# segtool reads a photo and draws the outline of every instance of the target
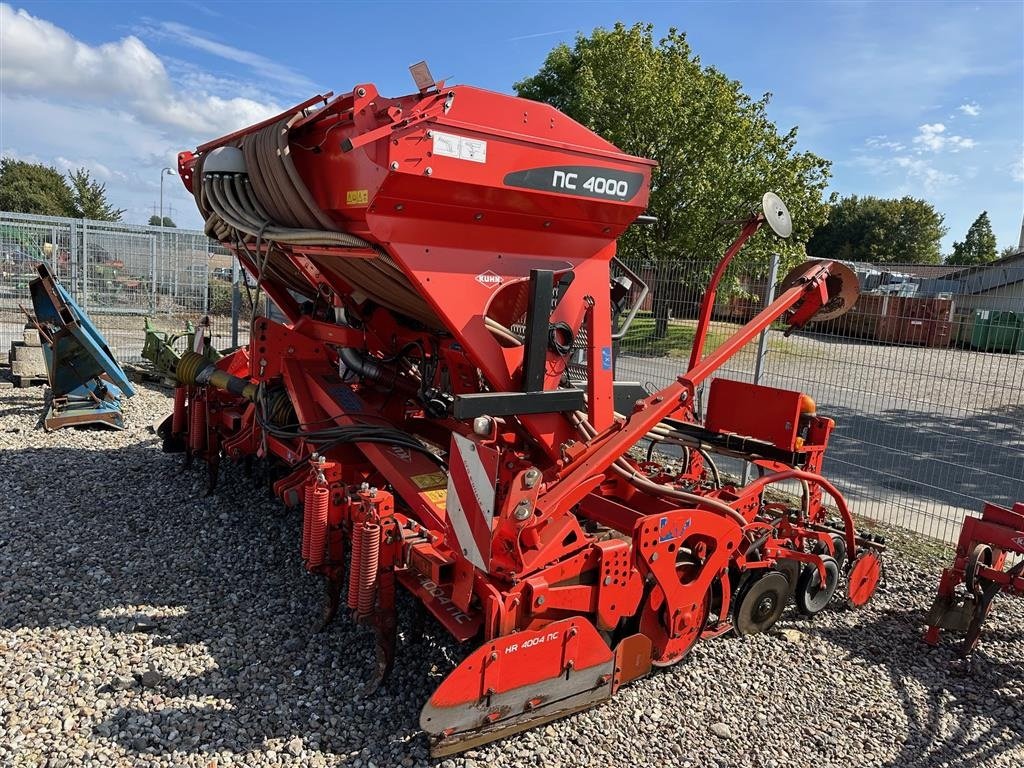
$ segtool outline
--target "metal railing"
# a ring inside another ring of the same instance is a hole
[[[944,540],[955,540],[964,513],[979,510],[984,499],[1005,505],[1024,500],[1024,254],[985,266],[966,268],[920,265],[856,266],[863,292],[853,310],[839,319],[786,336],[781,325],[745,347],[718,375],[773,387],[803,391],[816,399],[819,412],[837,421],[825,460],[825,472],[849,498],[856,513]],[[685,264],[633,264],[633,268],[651,285],[651,296],[618,349],[616,377],[662,387],[686,368],[707,271]],[[719,294],[708,346],[712,349],[767,302],[770,282],[766,276],[746,275],[739,265]],[[725,461],[725,469],[743,478],[745,467]]]
[[[139,362],[145,334],[143,317],[150,317],[160,329],[179,333],[188,321],[196,322],[208,314],[212,321],[213,345],[222,348],[232,345],[232,324],[241,321],[240,344],[248,337],[244,318],[238,317],[246,308],[232,307],[232,259],[229,252],[200,231],[0,212],[0,348],[6,352],[12,340],[21,338],[25,317],[20,307],[30,308],[28,284],[34,275],[36,262],[44,261],[105,336],[116,357],[123,362]]]

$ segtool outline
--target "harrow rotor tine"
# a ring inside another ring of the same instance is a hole
[[[396,638],[396,623],[393,617],[389,620],[384,620],[375,624],[376,673],[373,679],[369,681],[364,689],[364,693],[368,695],[374,693],[387,678],[390,674],[393,668],[395,656]]]
[[[337,615],[340,604],[340,597],[342,586],[342,578],[340,574],[327,577],[325,588],[326,597],[321,625],[317,631],[324,632]]]

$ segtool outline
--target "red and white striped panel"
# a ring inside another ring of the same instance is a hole
[[[454,432],[448,459],[449,469],[447,503],[447,513],[453,532],[464,555],[477,567],[486,571],[490,557],[491,527],[494,513],[495,491],[499,455],[497,451],[480,445],[470,439]]]

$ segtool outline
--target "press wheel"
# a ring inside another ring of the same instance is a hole
[[[817,614],[827,606],[835,592],[839,578],[839,568],[835,558],[823,555],[822,560],[826,573],[826,580],[823,585],[818,568],[811,564],[805,566],[798,580],[795,592],[795,600],[798,608],[804,615],[811,616]]]
[[[734,613],[734,625],[737,635],[742,636],[765,632],[773,626],[783,613],[789,596],[790,585],[785,575],[776,571],[770,571],[754,581],[745,589],[736,606]]]

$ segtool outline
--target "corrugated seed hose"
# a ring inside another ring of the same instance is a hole
[[[363,239],[342,231],[317,205],[292,161],[288,137],[291,127],[304,113],[298,112],[289,119],[269,125],[238,140],[246,165],[246,174],[203,173],[204,156],[199,157],[194,172],[203,181],[193,187],[196,203],[206,219],[206,232],[222,241],[263,242],[270,246],[266,255],[256,254],[263,278],[278,282],[303,295],[308,295],[310,288],[283,257],[276,254],[272,244],[372,248],[379,254],[374,258],[325,257],[321,265],[339,276],[352,288],[387,308],[433,327],[439,327],[439,321],[422,297],[417,294],[403,273],[381,249]]]

